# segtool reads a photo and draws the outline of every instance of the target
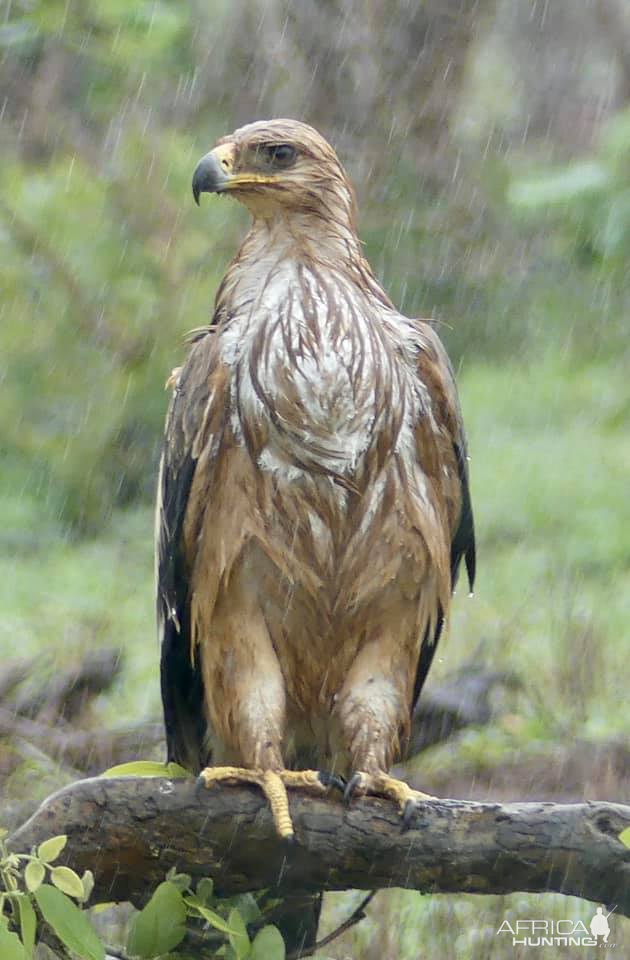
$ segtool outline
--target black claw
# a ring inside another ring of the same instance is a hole
[[[349,804],[357,788],[362,782],[362,777],[360,773],[354,773],[345,786],[343,798],[345,803]]]
[[[414,817],[418,804],[414,799],[408,799],[405,803],[402,815],[402,832],[408,831],[412,825]]]
[[[283,847],[285,851],[285,855],[288,857],[292,856],[295,851],[297,843],[296,841],[295,834],[291,833],[281,838],[281,842]]]
[[[319,770],[318,775],[321,784],[328,789],[337,789],[343,794],[345,794],[346,784],[343,778],[338,775],[331,773],[327,771]]]

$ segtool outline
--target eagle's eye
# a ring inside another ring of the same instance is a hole
[[[296,148],[289,144],[279,144],[272,149],[272,161],[276,166],[285,167],[289,166],[295,161],[297,154]]]
[[[258,151],[264,158],[267,163],[277,168],[287,168],[293,165],[297,157],[297,151],[295,147],[290,144],[264,144]]]

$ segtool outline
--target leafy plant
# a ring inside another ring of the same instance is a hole
[[[204,943],[217,945],[214,955],[232,960],[285,960],[285,944],[276,926],[264,923],[264,915],[255,897],[250,894],[224,899],[215,897],[212,880],[205,878],[199,881],[194,891],[191,877],[171,870],[166,881],[159,885],[146,905],[134,918],[127,943],[128,956],[150,960],[171,951],[181,943],[187,932],[187,920],[194,930],[200,929],[205,933]],[[250,936],[249,926],[254,928],[254,936]]]
[[[141,760],[136,760],[117,765],[106,770],[101,776],[110,778],[129,776],[136,777],[167,777],[171,779],[181,779],[191,777],[191,773],[181,766],[174,762],[162,763],[157,761]]]
[[[575,162],[553,170],[540,170],[532,175],[515,178],[509,186],[507,197],[514,209],[527,215],[548,216],[563,224],[580,261],[595,261],[607,266],[624,269],[630,249],[630,111],[625,111],[612,119],[603,130],[594,157],[585,161]]]
[[[5,840],[8,831],[0,831],[0,957],[4,960],[30,960],[37,942],[51,933],[64,951],[64,956],[93,960],[105,960],[106,947],[92,926],[83,909],[93,890],[95,880],[89,869],[80,877],[71,867],[55,864],[67,843],[66,835],[51,837],[28,854],[9,852]],[[116,955],[135,960],[177,956],[175,952],[188,933],[196,940],[195,955],[210,948],[212,955],[232,960],[285,960],[285,944],[277,927],[264,923],[264,915],[254,896],[247,894],[228,899],[215,897],[212,879],[201,878],[194,889],[191,876],[171,870],[164,881],[155,890],[145,906],[133,918],[122,955],[117,949]]]
[[[104,960],[105,949],[80,906],[86,903],[92,892],[94,881],[91,871],[87,870],[81,877],[69,867],[55,864],[68,841],[65,835],[55,836],[43,842],[29,854],[16,854],[7,849],[5,839],[7,831],[3,830],[0,834],[0,954],[4,960],[26,960],[32,956],[37,937],[42,921],[70,953],[86,960]]]
[[[630,827],[626,827],[618,836],[618,838],[626,847],[630,848]]]

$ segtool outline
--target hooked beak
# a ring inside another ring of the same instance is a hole
[[[201,192],[220,193],[227,189],[231,180],[231,176],[234,158],[234,149],[232,144],[221,144],[203,157],[199,162],[193,174],[192,189],[194,199],[198,206]]]

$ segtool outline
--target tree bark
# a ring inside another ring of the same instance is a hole
[[[199,791],[193,782],[153,778],[91,779],[79,781],[49,797],[29,821],[8,838],[11,850],[23,851],[58,833],[69,835],[63,860],[79,872],[89,867],[95,874],[94,900],[129,900],[140,906],[172,866],[195,877],[212,876],[217,892],[224,895],[270,887],[280,895],[354,888],[406,887],[428,893],[464,893],[559,892],[614,906],[619,914],[630,916],[630,851],[617,837],[630,823],[630,806],[610,803],[563,804],[543,803],[480,803],[438,799],[419,806],[409,830],[404,832],[392,803],[371,798],[357,800],[347,809],[335,798],[314,799],[292,792],[291,807],[297,842],[289,849],[276,837],[267,805],[255,788],[225,786]]]

